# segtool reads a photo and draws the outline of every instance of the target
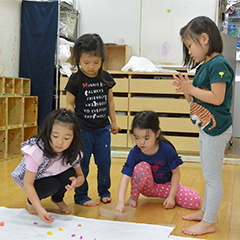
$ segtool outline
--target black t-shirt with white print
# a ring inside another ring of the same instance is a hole
[[[108,95],[109,89],[113,87],[116,84],[111,75],[107,72],[103,70],[103,75],[104,79],[108,82],[114,83],[110,87],[101,82],[96,78],[92,78],[87,76],[81,72],[83,82],[79,85],[73,86],[70,81],[76,81],[78,72],[71,75],[67,84],[65,90],[69,92],[75,96],[75,114],[79,117],[80,123],[81,128],[87,130],[96,129],[100,129],[105,127],[110,124],[108,117],[109,108],[108,101]]]

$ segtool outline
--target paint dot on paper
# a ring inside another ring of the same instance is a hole
[[[78,227],[81,227],[81,224],[78,224]]]
[[[170,13],[171,11],[171,9],[168,9],[167,12]]]
[[[61,228],[59,228],[59,231],[63,231],[63,229]]]
[[[52,235],[52,232],[50,231],[46,233],[49,235]]]
[[[75,237],[77,235],[73,234],[72,233],[71,237]]]
[[[0,226],[4,226],[4,222],[0,222]]]
[[[33,222],[34,226],[35,225],[39,224],[37,222]]]

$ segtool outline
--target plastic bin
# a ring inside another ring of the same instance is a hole
[[[67,28],[67,32],[69,37],[76,37],[76,31],[77,21],[78,17],[74,14],[67,12],[61,12],[60,15],[60,21],[65,24],[66,24]]]
[[[123,213],[118,213],[114,211],[114,209],[116,205],[115,203],[111,203],[104,205],[99,208],[100,210],[100,215],[106,217],[111,218],[117,220],[123,221],[128,219],[134,217],[136,208],[125,206],[124,211]]]

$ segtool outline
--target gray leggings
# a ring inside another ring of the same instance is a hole
[[[225,149],[227,144],[231,137],[232,133],[232,125],[226,131],[219,135],[215,136],[211,136],[207,134],[201,129],[199,127],[199,148],[201,159],[202,171],[204,176],[205,182],[205,194],[204,203],[202,209],[204,213],[203,220],[209,223],[215,223],[217,215],[222,199],[223,194],[222,177],[222,167]]]

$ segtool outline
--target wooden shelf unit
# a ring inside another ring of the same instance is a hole
[[[108,70],[116,82],[116,84],[113,89],[116,115],[118,125],[121,129],[121,132],[116,135],[112,135],[111,146],[114,149],[131,149],[135,144],[130,131],[132,121],[137,112],[144,110],[153,110],[159,115],[160,125],[165,137],[173,143],[178,152],[186,152],[198,154],[199,150],[198,143],[198,128],[191,123],[189,115],[189,105],[185,99],[183,94],[175,93],[175,89],[172,84],[173,76],[172,78],[173,73],[164,72],[160,73],[127,72]],[[64,89],[68,80],[66,76],[60,76],[60,107],[66,107],[66,93]],[[194,74],[189,73],[189,78],[193,79]]]
[[[4,160],[23,155],[21,152],[21,143],[25,141],[31,137],[37,134],[37,125],[38,103],[38,96],[30,96],[30,79],[14,78],[10,78],[0,77],[0,112],[1,116],[0,121],[0,160]]]
[[[4,77],[0,77],[0,95],[6,95],[10,94],[11,95],[15,94],[26,95],[30,95],[30,83],[31,85],[30,79],[26,78],[20,78],[6,77],[2,76]]]
[[[132,55],[132,47],[127,45],[110,44],[106,44],[105,47],[107,53],[106,56],[106,60],[105,60],[103,68],[109,70],[121,70],[130,59]]]
[[[158,114],[160,122],[160,126],[166,138],[171,141],[176,148],[178,152],[188,152],[197,153],[199,152],[198,141],[198,128],[191,123],[189,116],[189,105],[185,99],[183,94],[175,93],[175,89],[172,84],[173,76],[172,78],[173,73],[153,73],[131,72],[109,71],[117,83],[113,89],[116,112],[117,122],[120,128],[124,130],[122,133],[112,136],[112,148],[132,148],[135,143],[130,131],[132,121],[137,112],[144,110],[150,110],[154,111]],[[188,74],[190,79],[193,79],[194,74]],[[120,112],[126,114],[123,116],[117,114]]]

